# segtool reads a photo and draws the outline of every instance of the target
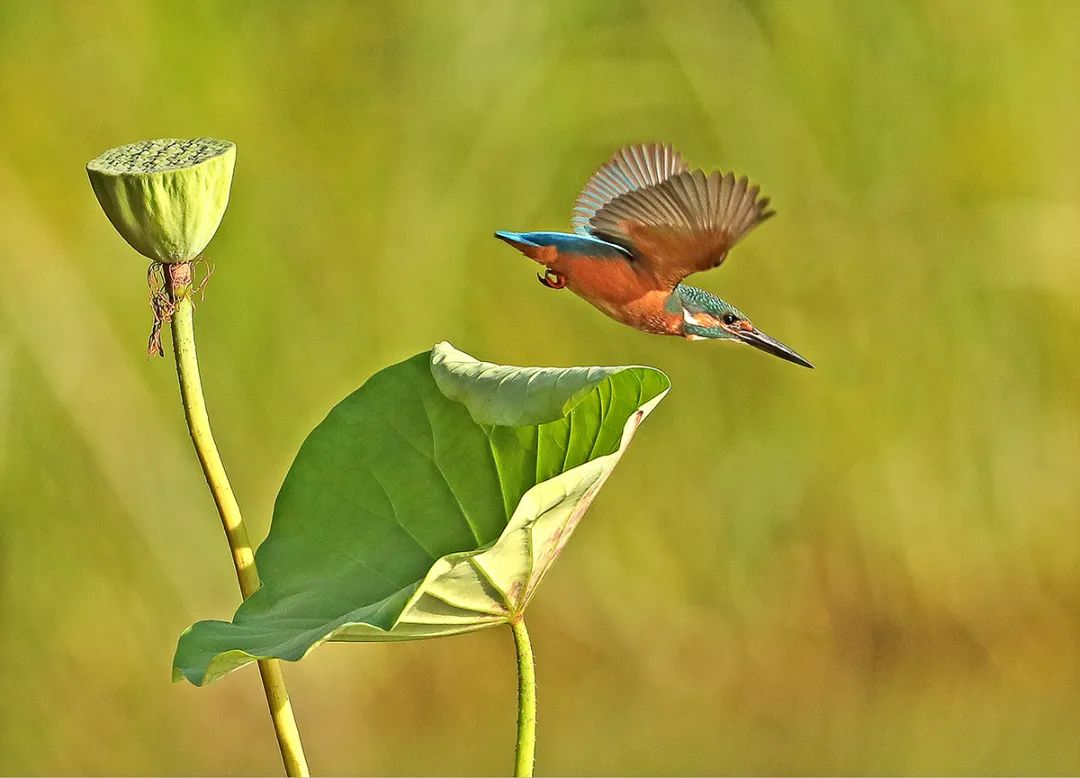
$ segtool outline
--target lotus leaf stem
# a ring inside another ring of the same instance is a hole
[[[529,777],[533,775],[535,756],[536,724],[536,687],[535,664],[530,638],[523,618],[519,616],[509,622],[514,638],[517,655],[518,679],[518,732],[514,775],[518,778]]]

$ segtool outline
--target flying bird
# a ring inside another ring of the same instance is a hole
[[[494,235],[545,267],[538,280],[549,289],[569,289],[613,319],[647,333],[678,336],[691,340],[726,340],[749,345],[804,367],[814,366],[795,351],[756,328],[738,308],[707,291],[682,283],[688,275],[720,266],[733,246],[750,230],[775,214],[768,207],[770,198],[758,197],[759,188],[729,172],[691,170],[681,155],[666,144],[653,144],[625,146],[594,173],[577,199],[571,221],[574,233],[497,231]]]

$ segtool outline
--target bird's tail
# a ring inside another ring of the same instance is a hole
[[[506,231],[496,231],[494,235],[515,248],[528,257],[536,261],[547,264],[553,260],[557,254],[557,250],[553,246],[542,245],[530,239],[529,234]]]
[[[495,237],[517,248],[524,246],[536,247],[539,245],[527,238],[526,234],[508,231],[496,231],[494,234]]]

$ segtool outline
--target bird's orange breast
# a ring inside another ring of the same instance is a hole
[[[566,279],[566,287],[615,320],[637,329],[656,334],[683,335],[683,321],[681,315],[667,311],[664,307],[672,291],[657,287],[655,280],[626,261],[619,259],[600,259],[560,254],[550,267]]]

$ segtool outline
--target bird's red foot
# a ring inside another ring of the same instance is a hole
[[[548,269],[543,275],[537,276],[540,283],[546,287],[552,289],[563,289],[566,285],[566,281],[565,277]]]

